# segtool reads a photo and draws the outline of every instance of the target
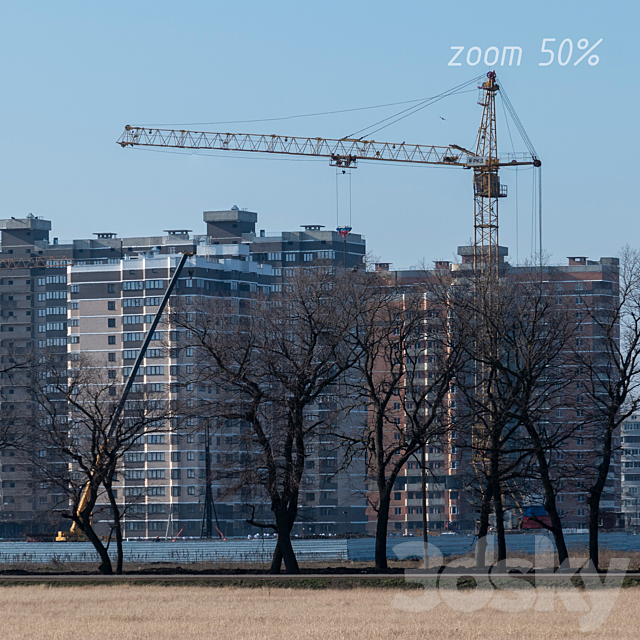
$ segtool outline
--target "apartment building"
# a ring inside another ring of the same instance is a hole
[[[41,348],[55,351],[64,359],[83,353],[102,360],[110,376],[125,381],[182,252],[194,253],[173,294],[187,301],[194,296],[231,296],[239,299],[260,292],[280,291],[295,268],[319,262],[339,266],[364,267],[365,239],[355,233],[345,241],[339,234],[309,224],[301,232],[254,233],[258,215],[235,207],[227,211],[205,212],[206,233],[194,235],[190,229],[171,229],[160,235],[121,238],[111,231],[97,232],[94,238],[62,242],[50,236],[52,222],[31,216],[1,221],[0,288],[2,347],[27,350]],[[149,537],[168,534],[201,535],[206,454],[214,464],[225,457],[238,436],[236,424],[223,433],[207,434],[190,424],[188,433],[149,434],[128,454],[118,484],[118,500],[137,499],[125,518],[128,536]],[[321,440],[310,445],[300,508],[302,518],[293,533],[306,534],[365,530],[365,504],[361,494],[363,470],[335,475],[338,465],[333,442]],[[0,536],[59,528],[58,518],[49,508],[61,500],[50,488],[33,481],[26,463],[17,461],[17,452],[9,449],[2,452],[2,509],[0,513]],[[176,382],[190,374],[189,353],[172,349],[171,329],[158,330],[134,386],[135,390],[166,401],[175,400]],[[244,495],[227,496],[223,486],[213,486],[217,525],[227,535],[243,535],[256,532],[246,524],[248,498]],[[28,392],[4,380],[0,387],[5,407],[28,406]],[[325,397],[308,410],[316,415],[334,410],[332,397]],[[264,501],[257,497],[255,507],[264,508]],[[354,413],[351,420],[363,419]]]
[[[624,519],[624,525],[628,529],[636,532],[640,530],[640,415],[633,415],[623,423],[620,437],[622,476],[621,482],[622,498],[622,512]]]
[[[425,460],[429,470],[426,489],[427,503],[427,522],[430,531],[475,531],[477,518],[477,499],[465,487],[465,475],[471,467],[471,453],[454,428],[443,443],[429,445],[425,451]],[[580,256],[568,258],[568,264],[545,268],[557,304],[570,307],[576,318],[576,349],[598,348],[592,339],[595,333],[587,311],[617,296],[618,262],[616,258],[602,258],[595,262]],[[389,532],[399,534],[415,534],[422,530],[421,475],[420,455],[416,455],[405,467],[396,482],[390,507]],[[564,481],[557,498],[559,512],[567,529],[584,529],[588,522],[587,495],[580,479]],[[473,268],[473,247],[458,247],[460,263],[436,262],[434,272],[411,270],[392,270],[387,262],[376,266],[399,286],[409,286],[442,270],[449,271],[458,278]],[[615,454],[602,501],[603,527],[610,528],[619,525],[621,510],[621,464],[619,455]],[[588,460],[593,450],[593,442],[587,430],[577,425],[574,436],[563,443],[563,449],[554,453],[558,461],[571,460],[577,465]],[[555,410],[554,420],[578,423],[588,410],[577,380],[572,389],[573,396],[565,408]],[[513,529],[519,525],[523,507],[531,506],[506,497],[506,526]],[[511,267],[506,261],[508,249],[500,246],[499,259],[503,272],[520,278],[526,267]],[[446,400],[454,419],[460,401],[454,385]],[[633,501],[635,477],[640,482],[640,471],[637,476],[629,474],[628,500]],[[375,510],[368,508],[369,530],[374,531],[376,517]],[[633,448],[623,453],[625,464],[640,464],[631,462]],[[426,378],[429,374],[429,350],[427,346],[424,368]],[[542,504],[542,497],[529,496],[530,504]],[[404,419],[398,402],[398,425]],[[428,346],[428,338],[425,334],[424,341]]]

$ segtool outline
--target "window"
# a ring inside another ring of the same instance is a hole
[[[580,516],[585,516],[585,509],[583,508],[577,510],[577,515]]]
[[[187,459],[188,461],[192,461],[195,460],[195,452],[191,451],[187,452]]]
[[[148,297],[144,299],[144,302],[145,306],[159,306],[161,303],[162,298],[160,297]]]
[[[270,252],[272,253],[268,253],[268,261],[281,261],[282,259],[282,253],[280,252]]]
[[[147,478],[150,479],[164,479],[165,475],[165,470],[163,469],[149,469],[151,470],[147,470]]]
[[[164,375],[164,366],[147,366],[146,368],[145,366],[145,371],[146,375],[152,376],[157,375]]]
[[[576,444],[579,446],[583,446],[585,443],[585,442],[584,438],[580,437],[579,436],[576,440]]]
[[[171,487],[171,493],[172,497],[179,497],[181,494],[181,487],[179,486],[175,486]]]
[[[124,298],[122,303],[123,307],[139,307],[143,306],[143,299],[141,298]]]
[[[291,252],[286,252],[288,253],[284,253],[284,258],[285,262],[291,262],[295,261],[295,253]]]
[[[144,479],[144,470],[131,469],[127,469],[124,473],[125,479],[132,480],[140,480]]]
[[[181,479],[181,469],[172,469],[171,472],[171,479]]]
[[[144,287],[143,281],[124,281],[123,284],[123,290],[142,290]],[[114,285],[110,285],[108,286],[112,286]]]
[[[165,459],[165,453],[163,452],[148,452],[147,455],[147,461],[152,461],[157,462],[166,460]]]
[[[313,261],[314,258],[313,253],[304,253],[303,256],[303,260],[306,261]]]
[[[67,315],[67,308],[66,306],[62,307],[61,306],[57,307],[47,307],[46,310],[46,315]]]
[[[132,316],[123,316],[123,323],[124,325],[133,324],[142,324],[143,322],[143,316],[141,315],[134,315]]]
[[[65,291],[50,291],[46,292],[45,296],[47,300],[53,299],[60,300],[66,300],[67,298],[67,292]],[[73,285],[71,288],[73,293]]]
[[[109,353],[108,354],[108,361],[111,362],[115,362],[116,360],[116,353],[111,352]]]
[[[145,355],[146,358],[162,358],[163,356],[163,349],[153,348],[155,349],[148,349]]]
[[[77,302],[71,302],[70,304],[70,308],[73,310],[78,310],[79,308],[79,303]]]
[[[116,370],[108,370],[108,378],[111,379],[115,379],[116,377]]]
[[[394,514],[397,515],[402,515],[402,508],[400,507],[394,507]]]
[[[116,326],[116,319],[114,318],[109,318],[108,321],[108,328],[115,328]]]
[[[459,507],[455,506],[451,506],[453,507],[450,507],[450,514],[455,515],[457,515],[459,512]]]
[[[145,288],[148,289],[160,289],[164,288],[164,281],[162,280],[147,280],[145,283]]]
[[[67,276],[65,275],[55,275],[53,276],[47,276],[46,279],[46,283],[49,284],[66,284],[67,282]]]
[[[114,335],[112,336],[108,336],[108,344],[111,345],[115,345],[116,343],[116,336]]]
[[[188,495],[195,495],[195,486],[189,486],[188,485],[187,490]]]
[[[145,453],[141,452],[128,452],[124,454],[124,462],[143,462]]]
[[[45,286],[46,282],[46,279],[44,278],[38,278],[37,281],[38,286]]]
[[[116,305],[115,301],[108,301],[108,310],[115,310],[116,308],[115,304]]]
[[[335,257],[335,252],[333,251],[318,251],[317,254],[318,259],[334,259]]]
[[[123,340],[126,342],[135,341],[142,341],[144,338],[144,334],[141,332],[137,332],[133,333],[128,333],[124,334]]]
[[[147,435],[147,444],[164,444],[165,442],[165,436],[163,435],[153,434],[155,435]]]
[[[113,284],[108,284],[107,287],[107,293],[115,293],[115,285]]]
[[[60,331],[65,330],[66,332],[67,327],[67,323],[63,322],[50,322],[46,324],[46,330],[49,331]]]
[[[79,285],[71,285],[70,288],[71,293],[79,293]],[[66,298],[66,291],[65,293],[64,291],[65,295],[64,297]],[[47,298],[49,297],[48,295],[49,291],[47,294]]]

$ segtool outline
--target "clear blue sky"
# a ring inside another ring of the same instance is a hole
[[[639,246],[636,148],[638,144],[638,4],[634,2],[424,2],[338,1],[130,2],[8,2],[0,2],[0,217],[23,216],[30,212],[54,221],[54,235],[64,239],[110,230],[126,236],[179,227],[203,230],[202,211],[238,205],[259,212],[259,229],[292,230],[307,222],[336,226],[335,170],[324,161],[294,162],[249,157],[228,158],[123,150],[114,143],[127,123],[193,123],[267,118],[368,106],[432,96],[488,70],[486,65],[467,66],[467,48],[518,45],[524,50],[521,65],[495,68],[543,162],[545,248],[557,263],[567,255],[612,256],[626,243]],[[449,257],[472,236],[471,173],[463,170],[363,164],[352,175],[353,228],[366,236],[370,252],[401,267]],[[449,98],[374,135],[375,140],[471,145],[481,115],[474,91]],[[324,117],[199,127],[206,130],[340,137],[403,108],[393,107]],[[531,212],[531,172],[518,172],[518,238],[516,234],[516,173],[505,171],[501,181],[509,185],[511,197],[501,203],[501,241],[523,260],[530,248]],[[554,51],[563,39],[598,41],[599,65],[570,64],[540,67],[542,38],[555,38]],[[448,66],[453,46],[465,46],[460,67]],[[342,222],[347,222],[346,179],[340,178]],[[501,121],[500,148],[510,150],[508,134]]]

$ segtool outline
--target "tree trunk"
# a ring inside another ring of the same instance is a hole
[[[299,574],[300,570],[292,545],[290,534],[291,527],[286,527],[283,534],[278,533],[278,545],[280,547],[285,567],[285,573],[290,574]]]
[[[482,498],[479,526],[478,531],[478,540],[476,550],[476,568],[484,568],[486,564],[487,535],[489,526],[489,519],[492,494],[491,490],[488,486]]]
[[[280,573],[282,562],[283,557],[281,548],[279,544],[279,536],[273,553],[271,565],[269,571],[270,574],[276,574]]]
[[[498,484],[494,489],[493,501],[496,519],[496,527],[498,547],[498,563],[504,563],[507,558],[506,539],[504,521],[504,507],[502,497],[501,487]]]
[[[588,545],[589,549],[589,559],[592,566],[591,568],[595,571],[599,571],[599,543],[598,539],[599,517],[599,504],[600,500],[598,495],[597,499],[590,495],[588,502],[590,508],[589,519],[589,541]]]
[[[589,516],[589,559],[595,572],[599,570],[599,532],[600,504],[610,467],[612,452],[612,438],[613,432],[610,428],[606,430],[603,446],[603,458],[598,468],[598,472],[596,480],[590,491],[588,501],[590,511]]]
[[[92,525],[92,514],[95,504],[97,496],[97,487],[89,485],[86,490],[90,492],[89,498],[84,505],[82,511],[77,514],[78,520],[76,521],[79,527],[88,538],[94,547],[100,557],[101,563],[98,568],[100,572],[105,575],[112,575],[113,571],[112,564],[107,550],[95,532]]]
[[[105,486],[114,518],[114,527],[116,539],[117,560],[116,567],[116,574],[121,575],[123,571],[123,543],[122,526],[120,512],[111,485],[105,484]]]
[[[270,573],[279,573],[283,561],[285,566],[285,573],[290,574],[300,574],[300,569],[292,545],[290,533],[294,523],[295,519],[287,506],[278,506],[275,510],[275,518],[278,536],[270,570]]]
[[[550,529],[553,536],[558,555],[559,565],[568,562],[569,556],[562,528],[562,522],[557,510],[554,490],[547,470],[542,476],[542,480],[545,493],[545,508],[551,521],[551,525]]]
[[[84,532],[100,556],[101,563],[98,568],[99,572],[105,575],[112,575],[113,573],[112,563],[107,550],[98,537],[90,524],[85,527]]]
[[[387,555],[387,533],[389,514],[390,497],[386,491],[379,493],[379,500],[378,515],[376,527],[375,556],[375,569],[382,571],[388,570]]]
[[[540,477],[543,487],[545,498],[545,502],[544,506],[551,521],[551,526],[546,528],[551,530],[554,540],[560,565],[568,561],[569,557],[562,529],[562,523],[557,510],[555,494],[545,449],[535,425],[525,422],[525,426],[534,446],[534,451],[539,468]]]

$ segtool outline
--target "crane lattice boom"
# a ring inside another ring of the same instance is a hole
[[[203,132],[184,130],[147,128],[127,125],[118,142],[122,147],[132,146],[163,147],[208,150],[254,152],[329,158],[334,166],[355,167],[358,160],[430,164],[469,167],[482,166],[491,161],[496,166],[532,165],[534,160],[526,154],[505,154],[493,159],[479,157],[473,152],[456,145],[436,146],[402,143],[377,142],[372,140],[308,138],[276,135]]]

